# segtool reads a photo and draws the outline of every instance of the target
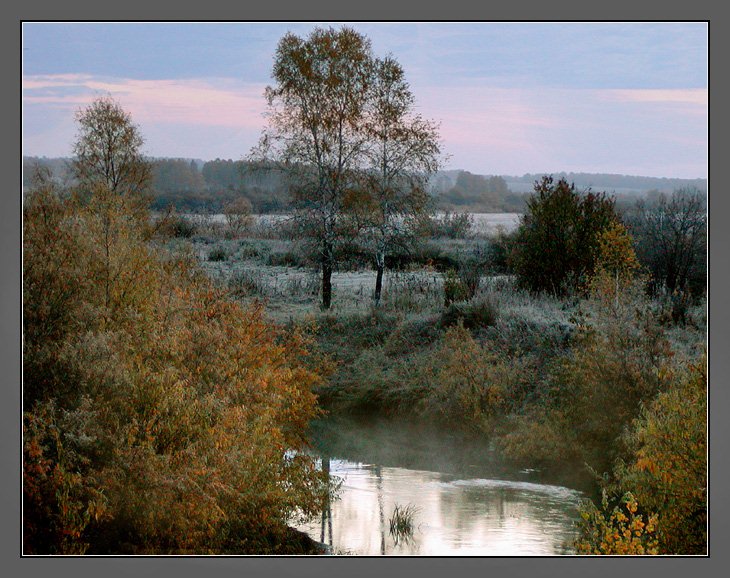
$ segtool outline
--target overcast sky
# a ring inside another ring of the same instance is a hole
[[[446,166],[483,174],[520,175],[525,173],[596,172],[666,177],[707,178],[708,167],[708,32],[706,23],[352,23],[347,23],[370,38],[375,55],[391,54],[403,65],[421,114],[440,123],[444,152],[451,156]],[[38,156],[69,156],[75,135],[74,112],[101,94],[111,94],[132,116],[146,139],[144,153],[153,156],[211,159],[244,157],[257,139],[264,124],[264,88],[269,82],[276,43],[287,30],[305,37],[317,23],[23,23],[23,154]]]

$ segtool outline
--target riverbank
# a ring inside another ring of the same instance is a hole
[[[621,311],[608,311],[599,299],[578,296],[556,297],[522,291],[505,271],[504,252],[509,240],[502,235],[426,239],[420,249],[386,271],[381,302],[375,307],[372,297],[376,274],[365,263],[347,262],[333,275],[334,301],[329,311],[319,310],[319,279],[301,247],[273,229],[254,229],[248,238],[221,239],[209,234],[176,241],[195,253],[209,276],[244,304],[264,303],[264,314],[273,322],[310,338],[310,363],[327,377],[316,389],[320,405],[332,415],[382,416],[407,420],[420,420],[488,440],[493,451],[518,466],[544,470],[586,469],[586,464],[599,473],[610,469],[621,448],[613,443],[626,421],[592,409],[590,403],[605,403],[614,394],[620,407],[624,380],[650,383],[659,362],[678,369],[701,353],[706,337],[706,306],[702,300],[691,307],[684,325],[665,322],[662,303],[628,292]],[[597,377],[582,376],[578,361],[587,355],[603,363],[608,376],[616,372],[616,388],[606,381],[602,401],[577,392]],[[568,420],[578,420],[601,435],[585,438]],[[446,302],[470,283],[469,294],[446,306]],[[621,376],[621,363],[628,362],[634,374]],[[631,312],[644,310],[641,320]],[[598,350],[595,340],[604,340]]]
[[[389,419],[390,425],[425,424],[433,431],[448,431],[476,442],[477,452],[512,472],[530,472],[535,482],[585,488],[584,495],[599,504],[603,488],[613,492],[605,513],[588,510],[590,523],[610,525],[611,508],[621,507],[624,492],[635,482],[615,466],[636,460],[636,440],[651,404],[681,387],[687,372],[701,366],[706,342],[707,312],[704,298],[687,303],[680,321],[674,316],[673,301],[647,297],[639,280],[616,293],[595,291],[558,297],[527,292],[516,285],[506,262],[510,236],[428,237],[419,249],[392,261],[386,270],[381,301],[376,305],[372,298],[376,275],[360,255],[351,256],[333,276],[334,298],[330,310],[320,310],[318,273],[300,245],[284,236],[259,231],[252,236],[233,239],[200,236],[171,242],[196,254],[208,276],[246,307],[260,304],[267,319],[286,331],[307,340],[309,366],[325,377],[315,388],[319,403],[333,424],[340,419]],[[406,460],[417,466],[415,455],[399,447],[397,428],[389,430],[395,444],[378,442]],[[351,446],[364,462],[389,463],[380,456],[369,457],[372,448]],[[427,446],[423,453],[442,456],[448,453],[437,445]],[[453,464],[431,464],[440,472],[460,469]],[[465,451],[460,460],[475,461]],[[429,439],[422,429],[417,439]]]

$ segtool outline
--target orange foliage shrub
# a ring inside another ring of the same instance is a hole
[[[312,388],[321,378],[304,364],[308,343],[301,334],[281,332],[265,322],[260,309],[244,309],[212,286],[190,261],[155,252],[145,240],[145,225],[131,209],[134,201],[99,185],[88,200],[63,197],[47,186],[28,197],[24,213],[24,406],[24,444],[25,552],[35,553],[118,552],[127,547],[139,552],[208,552],[245,550],[246,528],[283,528],[293,516],[317,513],[326,484],[312,459],[303,453],[305,427],[318,411]]]
[[[581,512],[581,520],[582,536],[576,543],[577,552],[581,554],[630,555],[658,554],[658,518],[656,514],[649,515],[645,520],[644,515],[638,513],[638,503],[632,494],[628,493],[623,496],[620,504],[609,510],[608,500],[604,491],[601,510],[590,503],[585,504]]]
[[[628,441],[634,452],[634,460],[618,471],[621,485],[632,488],[644,506],[660,514],[662,522],[659,540],[662,553],[683,554],[705,554],[707,550],[707,385],[706,362],[704,358],[689,366],[685,373],[674,377],[672,387],[648,404],[635,424]]]

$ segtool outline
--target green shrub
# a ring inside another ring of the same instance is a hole
[[[449,307],[452,303],[466,301],[472,298],[474,293],[471,288],[459,275],[457,271],[453,269],[449,269],[444,276],[443,286],[444,298],[444,306]]]
[[[269,253],[266,260],[266,264],[273,266],[298,267],[305,267],[311,265],[310,259],[305,255],[298,251],[291,249],[282,252],[276,251]]]
[[[446,308],[441,315],[440,320],[441,327],[448,328],[461,323],[465,329],[475,330],[495,325],[498,317],[498,309],[494,301],[489,298],[483,298],[473,302],[453,303]]]
[[[626,493],[614,507],[610,508],[607,493],[603,493],[602,508],[598,509],[592,502],[586,502],[582,505],[580,526],[581,536],[576,542],[576,550],[580,554],[621,555],[654,555],[659,553],[658,542],[658,532],[659,520],[655,513],[646,517],[638,512],[639,504],[631,493]]]
[[[627,456],[627,450],[621,438],[623,432],[639,414],[641,407],[669,385],[670,368],[673,355],[663,331],[651,309],[646,302],[641,284],[629,287],[619,296],[609,294],[597,296],[584,303],[586,316],[575,318],[578,328],[569,353],[554,365],[550,375],[552,402],[564,418],[583,461],[600,473],[610,471],[615,460]]]
[[[221,246],[216,246],[209,252],[208,256],[208,260],[212,262],[217,262],[224,261],[228,258],[228,254],[225,248]]]
[[[391,356],[403,356],[429,347],[438,340],[441,335],[440,323],[437,315],[403,320],[388,337],[384,344],[384,354]]]
[[[381,346],[398,325],[400,320],[399,315],[375,307],[365,314],[357,314],[346,316],[322,315],[317,318],[318,328],[317,336],[320,347],[324,349],[325,353],[332,354],[343,360],[353,360],[363,350]]]
[[[645,508],[658,513],[660,522],[659,543],[661,554],[707,554],[707,386],[706,357],[704,356],[672,376],[670,388],[646,405],[627,436],[627,442],[633,454],[633,458],[616,470],[620,487],[630,489]]]
[[[241,235],[244,231],[252,226],[254,222],[252,214],[252,204],[246,197],[240,196],[227,203],[223,208],[223,212],[225,216],[228,228],[227,233],[231,238],[235,238]]]
[[[490,434],[495,420],[504,414],[505,392],[511,388],[512,375],[504,359],[500,359],[474,340],[469,332],[462,326],[449,328],[431,356],[432,360],[428,367],[423,369],[430,384],[426,409],[428,413],[435,414],[446,423],[459,425],[460,427]]]
[[[268,285],[262,280],[261,275],[253,271],[243,270],[235,273],[231,276],[228,282],[228,287],[233,297],[239,298],[250,297],[264,297],[268,295]]]
[[[423,218],[420,224],[420,233],[424,236],[429,236],[434,238],[445,237],[443,238],[459,239],[467,238],[472,235],[474,222],[473,216],[469,212],[455,213],[448,211],[441,215],[429,216]]]
[[[244,260],[249,259],[258,259],[266,257],[270,252],[270,247],[263,243],[247,240],[241,240],[236,255],[238,259]]]
[[[527,411],[522,415],[513,413],[503,426],[496,441],[497,449],[502,457],[515,465],[556,469],[562,466],[580,463],[574,436],[569,426],[560,412],[553,409],[542,407],[537,403],[532,403]]]
[[[618,220],[613,201],[603,194],[587,193],[581,195],[563,179],[554,184],[552,177],[545,176],[541,182],[535,184],[535,193],[527,202],[527,211],[518,228],[511,256],[511,262],[520,285],[532,291],[546,291],[558,294],[564,294],[582,287],[594,270],[599,246],[599,236],[607,227]]]
[[[513,270],[510,261],[510,255],[514,249],[516,235],[516,231],[508,233],[500,228],[494,237],[490,239],[487,251],[486,263],[489,270],[492,274],[499,275],[512,274]]]
[[[198,233],[198,227],[192,220],[181,215],[173,214],[164,218],[160,224],[159,232],[167,237],[178,238],[190,238]]]

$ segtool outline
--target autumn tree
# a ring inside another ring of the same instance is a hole
[[[659,514],[660,526],[659,538],[660,552],[670,554],[705,554],[707,550],[707,480],[707,379],[706,356],[673,374],[672,386],[643,408],[628,437],[628,442],[634,453],[632,460],[619,470],[621,485],[632,489],[644,507]]]
[[[366,181],[366,193],[362,205],[365,225],[363,235],[366,247],[374,254],[377,275],[374,298],[376,303],[380,301],[386,257],[395,247],[406,246],[414,238],[419,220],[428,208],[430,196],[426,190],[430,177],[437,171],[440,151],[437,125],[415,113],[415,99],[406,80],[403,69],[395,59],[389,56],[374,63],[371,93],[364,125],[368,139],[367,154],[370,166]]]
[[[266,543],[259,536],[283,536],[291,518],[312,516],[318,511],[326,485],[313,459],[304,452],[306,424],[319,413],[312,388],[321,378],[306,366],[307,342],[300,334],[277,329],[266,322],[260,307],[248,308],[228,300],[188,258],[159,252],[146,239],[146,223],[135,200],[140,191],[115,189],[104,179],[83,186],[83,195],[60,194],[51,181],[40,180],[24,203],[23,340],[23,454],[24,554],[139,553],[270,553],[278,542]]]
[[[276,159],[288,178],[291,194],[295,222],[300,234],[311,241],[322,273],[322,306],[326,309],[331,306],[332,292],[331,277],[337,261],[337,251],[356,233],[348,216],[348,209],[361,185],[362,170],[366,159],[367,136],[361,128],[370,89],[373,59],[369,40],[351,28],[343,26],[340,30],[316,28],[305,40],[289,32],[278,42],[272,74],[276,84],[267,88],[265,94],[268,105],[268,125],[257,148],[252,155],[253,160]]]
[[[562,293],[582,287],[587,282],[595,267],[601,232],[618,220],[613,201],[601,193],[588,192],[581,194],[563,178],[554,184],[552,177],[546,176],[540,181],[535,183],[535,192],[527,202],[527,210],[516,233],[514,248],[511,258],[519,284],[532,291],[547,291],[553,293]]]
[[[592,294],[606,298],[613,297],[615,306],[619,307],[622,292],[633,284],[643,284],[644,280],[640,274],[641,268],[633,247],[633,239],[623,224],[617,221],[611,224],[599,234],[596,263],[589,283]]]
[[[144,140],[138,128],[133,122],[129,114],[110,96],[99,97],[87,107],[77,112],[76,119],[78,126],[77,138],[73,148],[74,159],[72,163],[73,172],[83,190],[89,191],[100,184],[104,184],[111,191],[117,194],[138,195],[144,191],[150,183],[153,175],[151,164],[146,161],[141,152]]]
[[[230,231],[234,237],[240,235],[246,229],[252,225],[254,220],[252,214],[252,204],[246,197],[240,196],[224,205],[223,212]]]

